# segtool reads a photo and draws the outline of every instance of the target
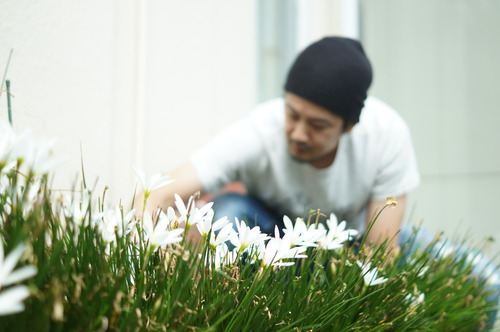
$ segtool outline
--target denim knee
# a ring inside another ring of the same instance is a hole
[[[283,223],[275,213],[263,203],[254,197],[249,195],[234,193],[224,193],[217,196],[213,199],[216,218],[226,216],[230,221],[234,223],[235,219],[244,220],[249,227],[259,226],[262,232],[268,234],[274,233],[274,229],[276,225],[281,229],[283,228]]]

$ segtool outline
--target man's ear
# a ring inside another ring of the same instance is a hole
[[[345,128],[344,131],[344,133],[348,133],[352,130],[355,125],[355,123],[349,122]]]

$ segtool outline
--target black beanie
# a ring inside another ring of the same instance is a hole
[[[357,123],[367,95],[367,91],[372,81],[372,71],[370,63],[360,43],[352,39],[340,37],[327,37],[307,47],[297,58],[289,71],[285,85],[285,90],[323,107],[342,118],[347,122]]]

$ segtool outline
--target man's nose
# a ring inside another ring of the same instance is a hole
[[[299,142],[307,142],[308,138],[306,124],[302,122],[296,122],[292,130],[290,138],[294,141]]]

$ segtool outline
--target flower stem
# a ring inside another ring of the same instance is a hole
[[[10,80],[6,80],[6,84],[7,96],[8,114],[8,116],[9,122],[11,126],[13,125],[12,120],[11,100],[10,85]]]
[[[373,226],[380,215],[385,208],[387,208],[388,204],[386,204],[377,212],[373,220],[371,221],[370,222],[365,233],[365,234],[362,238],[362,239],[361,243],[359,247],[359,251],[361,251],[366,240],[367,236],[373,227]]]

